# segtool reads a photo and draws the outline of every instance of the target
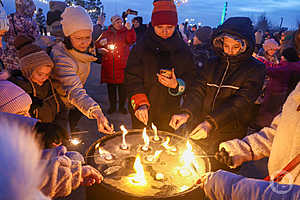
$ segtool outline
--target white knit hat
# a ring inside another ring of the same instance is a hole
[[[278,43],[273,39],[269,39],[265,40],[265,41],[263,45],[263,49],[266,51],[271,50],[277,50],[279,47]]]
[[[67,7],[60,17],[62,17],[62,21],[61,22],[64,34],[67,37],[76,32],[82,30],[89,30],[93,31],[93,24],[91,19],[89,15],[85,9],[80,6],[70,6],[72,7]]]
[[[3,30],[8,31],[9,29],[9,22],[5,11],[3,7],[0,5],[0,30]]]
[[[0,80],[0,112],[5,112],[10,113],[17,114],[21,112],[28,112],[28,110],[24,110],[29,107],[32,103],[31,97],[22,89],[16,85],[9,81],[5,80]]]

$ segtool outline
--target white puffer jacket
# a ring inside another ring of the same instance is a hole
[[[291,161],[300,153],[300,111],[298,111],[300,104],[300,83],[299,83],[295,90],[291,93],[284,105],[282,113],[275,118],[271,126],[263,129],[259,132],[248,136],[241,140],[237,139],[221,143],[219,147],[220,149],[225,148],[229,155],[233,157],[234,167],[236,167],[247,161],[260,159],[264,157],[270,157],[269,160],[268,167],[271,178],[277,175]],[[206,174],[206,180],[204,184],[204,190],[207,196],[211,199],[235,200],[244,199],[269,199],[287,199],[296,200],[300,199],[300,165],[298,165],[278,183],[255,179],[248,178],[220,170],[214,173]],[[253,153],[253,159],[252,156],[251,149]]]
[[[84,115],[91,119],[92,118],[91,113],[95,110],[100,109],[100,107],[96,101],[95,101],[89,96],[84,88],[84,84],[85,84],[90,72],[90,66],[92,62],[98,60],[94,56],[78,52],[74,50],[67,50],[63,43],[58,43],[52,48],[51,56],[55,64],[55,67],[53,71],[53,82],[56,89],[61,98],[65,104],[69,107],[74,106],[80,110]]]
[[[243,162],[252,160],[251,149],[253,152],[254,156],[253,160],[258,160],[266,157],[270,157],[269,159],[268,168],[270,176],[275,176],[291,161],[300,153],[300,112],[297,110],[300,104],[300,82],[295,90],[290,95],[284,104],[282,113],[273,120],[271,127],[266,127],[259,132],[248,136],[241,140],[237,139],[225,142],[220,144],[220,149],[223,148],[233,157],[234,167],[240,166]],[[289,173],[293,177],[291,181],[289,176],[287,176],[282,179],[280,183],[287,184],[295,184],[300,185],[300,164]]]

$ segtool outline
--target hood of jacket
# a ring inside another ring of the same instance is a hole
[[[226,60],[228,57],[231,62],[242,62],[249,59],[252,55],[254,51],[255,47],[255,37],[252,22],[249,17],[232,17],[225,21],[223,25],[219,26],[212,36],[212,46],[217,55],[223,60]],[[216,47],[213,42],[224,33],[227,34],[232,35],[246,41],[246,49],[243,53],[239,54],[236,56],[229,56],[225,54],[223,48]]]

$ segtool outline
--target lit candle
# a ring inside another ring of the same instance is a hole
[[[135,174],[131,174],[128,178],[131,184],[133,184],[139,186],[146,186],[147,184],[147,183],[143,166],[141,160],[140,155],[137,155],[136,159],[134,163],[134,169],[136,173]]]
[[[144,146],[142,148],[143,151],[148,151],[149,149],[150,140],[149,137],[146,132],[146,128],[144,128],[143,132]]]
[[[170,139],[171,138],[167,136],[166,139],[166,140],[163,144],[162,142],[162,147],[163,145],[166,149],[174,152],[177,151],[176,147],[174,146],[169,146]]]
[[[109,152],[105,150],[100,147],[99,150],[100,157],[105,159],[106,160],[112,160],[113,158],[113,157]]]
[[[154,155],[148,155],[146,158],[147,161],[149,162],[153,162],[157,160],[158,160],[159,156],[162,152],[162,150],[158,150],[160,151],[156,151]]]
[[[158,141],[161,139],[158,137],[157,128],[152,122],[152,127],[154,134],[154,141]]]
[[[126,136],[128,132],[124,125],[121,125],[120,128],[123,133],[122,136],[122,144],[120,146],[121,149],[124,150],[128,149],[128,145],[127,145],[125,136]]]
[[[80,144],[81,142],[82,141],[78,138],[74,138],[70,139],[71,144],[76,146]]]

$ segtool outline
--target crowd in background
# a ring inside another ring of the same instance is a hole
[[[189,137],[202,147],[208,153],[217,155],[212,161],[214,172],[203,175],[199,181],[207,196],[212,199],[238,199],[246,193],[253,199],[261,199],[263,195],[272,198],[300,199],[300,165],[296,164],[288,169],[284,167],[299,161],[300,107],[300,30],[273,32],[269,30],[255,30],[250,19],[246,17],[232,17],[216,28],[178,23],[177,8],[172,0],[154,0],[150,24],[143,24],[143,18],[139,16],[134,17],[131,22],[126,22],[120,15],[115,15],[110,19],[111,25],[104,28],[105,15],[99,16],[97,24],[93,24],[87,11],[79,6],[68,6],[63,2],[50,0],[47,18],[41,8],[37,9],[32,0],[16,0],[16,12],[7,16],[3,7],[0,8],[0,37],[5,43],[0,45],[0,126],[1,162],[9,166],[12,162],[18,168],[25,166],[24,174],[20,174],[28,185],[15,185],[18,181],[10,181],[14,175],[2,179],[6,170],[0,166],[0,182],[3,186],[4,199],[46,199],[66,196],[81,184],[90,185],[101,182],[103,178],[99,171],[88,165],[84,165],[84,158],[77,152],[68,152],[65,146],[72,132],[78,131],[77,124],[82,116],[97,120],[98,131],[107,134],[114,134],[114,128],[108,119],[112,113],[130,114],[133,128],[142,128],[152,123],[159,124],[161,130],[172,132],[179,129],[190,132]],[[84,89],[92,63],[101,64],[101,83],[106,83],[110,108],[105,111]],[[239,170],[232,170],[247,161],[259,160],[264,157],[269,157],[268,166],[270,180],[255,180],[236,175]],[[271,178],[277,185],[292,184],[294,188],[285,196],[272,192],[269,187]],[[275,180],[276,176],[284,168],[293,176],[292,182],[284,175]],[[33,155],[31,162],[27,161],[28,155],[24,143],[30,144]],[[16,156],[11,161],[7,158],[11,156]],[[20,143],[17,147],[12,143]]]

